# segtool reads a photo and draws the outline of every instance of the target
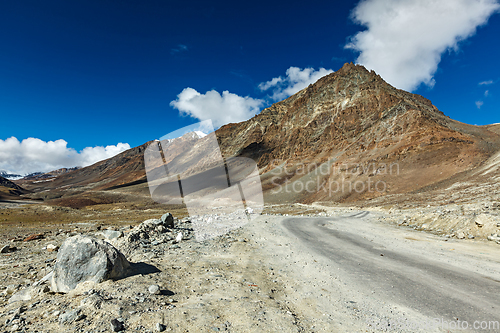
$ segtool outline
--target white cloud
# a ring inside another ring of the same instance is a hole
[[[480,109],[484,103],[483,101],[476,101],[475,103],[477,108]]]
[[[271,98],[276,101],[281,100],[288,97],[305,88],[310,84],[314,83],[322,77],[333,72],[331,69],[320,68],[317,72],[314,68],[307,68],[301,69],[297,67],[289,67],[286,72],[286,77],[278,77],[266,82],[259,84],[259,88],[262,92],[273,88],[273,94]]]
[[[487,97],[489,96],[489,90],[487,90],[484,92],[484,96]]]
[[[477,27],[486,24],[489,17],[500,8],[497,0],[363,0],[354,9],[352,15],[354,21],[368,28],[367,30],[359,32],[351,38],[346,47],[360,52],[357,62],[375,71],[391,84],[399,88],[411,91],[415,89],[422,83],[432,87],[434,83],[433,76],[441,59],[441,54],[447,50],[458,50],[458,43],[475,34]]]
[[[211,119],[215,129],[225,124],[245,121],[260,112],[261,107],[265,106],[266,102],[262,99],[258,99],[247,96],[243,97],[227,91],[223,91],[222,95],[218,92],[214,90],[208,91],[203,95],[193,88],[187,87],[178,95],[176,100],[170,102],[170,106],[180,111],[181,115],[187,115],[202,121]],[[305,88],[310,84],[315,82],[320,78],[334,71],[321,68],[317,71],[312,68],[301,69],[297,67],[290,67],[286,72],[286,76],[274,78],[272,80],[259,84],[259,88],[263,91],[272,89],[274,94],[270,97],[274,100],[280,100],[289,96]]]
[[[214,127],[219,127],[228,123],[244,121],[252,117],[260,111],[260,107],[264,104],[263,100],[248,97],[244,97],[225,91],[221,94],[214,90],[208,91],[203,95],[194,89],[189,87],[184,89],[170,105],[180,111],[181,114],[188,115],[201,121],[211,119]]]
[[[34,172],[46,172],[65,167],[83,166],[87,166],[111,157],[130,148],[129,144],[125,143],[118,143],[117,145],[90,147],[85,148],[79,152],[72,148],[67,147],[67,142],[61,139],[47,142],[36,138],[28,138],[21,141],[14,137],[3,140],[0,139],[0,170],[4,170],[10,173],[15,173],[23,175]]]
[[[478,84],[480,85],[490,85],[494,83],[494,81],[492,80],[486,80],[488,81],[483,81]]]
[[[177,47],[171,49],[171,54],[176,54],[181,52],[188,51],[188,47],[186,45],[182,44],[178,44]]]

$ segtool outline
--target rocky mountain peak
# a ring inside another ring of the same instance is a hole
[[[215,132],[219,145],[210,145],[210,141],[189,136],[169,141],[167,163],[176,159],[184,164],[193,166],[190,174],[200,173],[211,165],[211,156],[219,156],[219,149],[224,157],[246,157],[257,161],[265,194],[270,193],[266,200],[301,202],[326,201],[351,201],[412,191],[443,182],[452,176],[471,170],[490,157],[500,143],[500,136],[494,131],[460,123],[445,116],[426,98],[396,88],[387,83],[377,74],[360,65],[348,63],[337,71],[325,76],[292,96],[267,108],[247,121],[223,126]],[[30,184],[41,193],[48,189],[67,188],[67,183],[76,186],[87,185],[96,190],[126,188],[130,186],[146,186],[143,155],[148,143],[91,166],[67,173],[50,182]],[[332,184],[348,182],[364,185],[363,190],[325,192],[317,181]],[[275,194],[282,184],[296,184],[308,184],[308,191],[286,191]],[[326,166],[328,173],[318,175],[314,169]],[[194,152],[178,158],[177,152],[182,152],[189,148]],[[367,184],[379,183],[379,190],[374,191]],[[302,170],[309,170],[307,176]]]

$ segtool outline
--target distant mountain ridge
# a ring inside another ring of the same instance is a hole
[[[0,177],[0,200],[3,199],[18,199],[20,196],[29,192],[20,186],[9,180],[1,176]]]
[[[327,201],[342,202],[363,200],[400,193],[408,193],[435,186],[478,167],[500,150],[500,132],[497,125],[475,126],[461,123],[446,116],[426,98],[390,86],[376,73],[358,65],[345,64],[341,69],[324,77],[283,101],[274,104],[251,119],[237,124],[227,124],[215,132],[223,157],[240,156],[253,158],[259,166],[266,202],[304,202]],[[151,141],[109,159],[62,175],[50,182],[26,185],[31,189],[41,191],[85,186],[87,190],[107,190],[134,186],[147,187],[144,168],[143,153]],[[192,166],[191,174],[211,165],[210,156],[216,156],[207,140],[199,135],[192,135],[169,145],[172,161],[176,152],[192,145],[193,154],[183,157],[183,164]],[[349,183],[382,184],[376,192],[369,189],[326,191],[323,184]],[[326,167],[328,173],[317,172]]]
[[[19,179],[23,177],[22,175],[10,173],[6,171],[2,170],[0,172],[0,177],[2,177],[8,179]]]

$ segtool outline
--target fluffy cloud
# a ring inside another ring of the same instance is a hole
[[[441,59],[441,53],[451,49],[458,50],[458,43],[475,34],[477,27],[486,24],[489,17],[500,8],[497,0],[363,0],[353,10],[352,17],[355,22],[367,27],[367,30],[358,33],[352,37],[346,47],[360,52],[357,62],[375,71],[391,84],[399,88],[412,91],[422,83],[432,87],[434,83],[433,76]]]
[[[207,91],[204,95],[194,89],[189,87],[184,89],[170,105],[181,112],[184,115],[188,115],[201,121],[211,119],[214,127],[219,127],[227,123],[238,122],[246,120],[258,113],[264,104],[263,100],[248,97],[244,97],[225,91],[221,94],[215,90]]]
[[[265,100],[253,98],[248,96],[244,97],[225,91],[221,94],[214,90],[208,91],[204,94],[199,93],[196,89],[188,87],[178,94],[176,100],[170,102],[170,106],[180,111],[181,115],[187,115],[202,121],[211,119],[215,129],[225,124],[244,121],[250,118],[259,112],[261,108],[267,104]],[[286,72],[286,76],[274,78],[272,80],[258,84],[261,91],[272,89],[273,94],[271,97],[274,101],[283,99],[305,88],[310,84],[315,82],[320,78],[334,71],[321,68],[317,71],[312,68],[301,69],[297,67],[290,67]]]
[[[333,72],[331,69],[327,69],[321,68],[317,71],[312,68],[301,69],[297,67],[291,67],[287,69],[285,77],[280,76],[269,81],[259,84],[259,90],[260,88],[263,92],[272,88],[273,94],[271,98],[276,101],[281,100],[288,97],[305,88],[310,84],[315,82],[322,77]]]
[[[483,106],[484,102],[480,100],[475,102],[477,108],[479,109]]]
[[[17,138],[12,137],[5,140],[0,140],[0,170],[2,170],[23,175],[34,172],[46,172],[58,169],[64,167],[87,166],[111,157],[130,148],[129,144],[121,143],[104,147],[99,146],[85,148],[79,152],[72,148],[67,147],[67,142],[61,139],[59,140],[46,142],[36,138],[29,138],[25,139],[20,142]]]
[[[479,81],[479,85],[490,85],[494,83],[494,81],[492,80],[489,80],[480,82]]]

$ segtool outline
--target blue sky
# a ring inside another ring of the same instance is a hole
[[[65,166],[85,165],[162,136],[179,128],[210,117],[216,126],[232,121],[243,120],[328,72],[337,70],[346,62],[359,62],[373,68],[390,83],[428,98],[445,114],[459,121],[479,125],[500,122],[500,68],[497,64],[500,54],[500,22],[497,0],[431,0],[301,1],[278,2],[194,1],[1,1],[0,8],[0,108],[2,124],[0,134],[0,170],[23,173]],[[428,12],[439,13],[435,19]]]

